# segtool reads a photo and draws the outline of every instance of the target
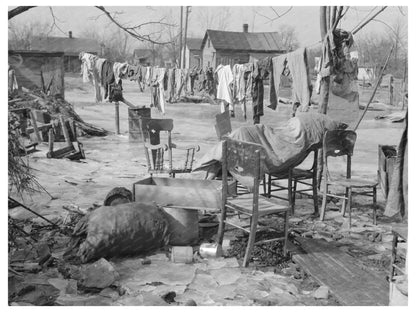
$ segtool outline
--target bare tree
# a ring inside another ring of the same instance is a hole
[[[229,7],[222,7],[213,9],[214,8],[206,8],[200,7],[197,15],[198,23],[204,30],[209,29],[222,30],[226,30],[228,29],[231,16],[231,12]]]
[[[284,24],[283,24],[278,27],[277,31],[279,32],[279,36],[280,36],[282,47],[286,50],[290,51],[295,49],[299,47],[299,42],[297,38],[295,28],[292,26]]]
[[[50,26],[48,23],[36,22],[31,22],[27,24],[22,25],[18,25],[14,23],[10,22],[8,31],[9,35],[9,49],[18,50],[29,50],[32,42],[36,38],[43,37],[47,37],[49,30]]]
[[[105,7],[101,6],[96,6],[97,9],[103,12],[103,15],[107,16],[111,22],[128,34],[134,38],[140,41],[144,41],[151,42],[155,44],[166,44],[170,42],[168,41],[162,40],[161,31],[153,32],[146,32],[145,30],[147,26],[152,25],[170,25],[165,22],[163,17],[157,21],[151,21],[145,22],[138,24],[132,25],[128,25],[120,21],[117,16],[120,15],[120,12],[113,12],[108,11]],[[34,6],[20,6],[8,11],[9,20],[16,16],[33,8],[37,8]],[[56,26],[56,18],[51,8],[51,14],[53,18],[53,26],[57,27]],[[174,24],[169,26],[175,26]],[[96,17],[99,18],[100,16]],[[157,37],[157,39],[154,38]]]

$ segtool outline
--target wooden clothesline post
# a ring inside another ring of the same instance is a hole
[[[120,130],[119,115],[119,103],[118,101],[114,103],[115,105],[115,120],[116,134],[118,135],[120,134]]]

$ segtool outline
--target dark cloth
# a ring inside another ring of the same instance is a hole
[[[102,67],[101,84],[105,91],[104,99],[108,98],[109,92],[109,86],[115,82],[115,78],[113,70],[113,63],[110,61],[106,60],[102,65]]]
[[[129,78],[131,80],[136,80],[140,79],[140,70],[139,66],[135,65],[128,65],[127,72],[127,78]]]
[[[408,171],[407,167],[408,159],[408,113],[406,113],[405,124],[405,128],[403,132],[397,152],[397,158],[394,164],[393,172],[391,182],[389,182],[389,190],[386,203],[386,207],[384,213],[385,216],[392,217],[398,215],[403,218],[407,218],[408,212],[407,200],[408,194]]]
[[[263,108],[264,93],[264,89],[263,80],[268,78],[269,72],[272,67],[271,57],[267,57],[254,63],[253,72],[252,99],[253,119],[255,123],[259,123],[260,117],[264,115]]]
[[[174,68],[169,68],[167,76],[168,76],[167,95],[167,102],[172,103],[173,99],[174,101],[175,93],[175,73],[176,69]]]
[[[123,100],[122,89],[123,91],[122,85],[122,81],[121,78],[118,84],[114,82],[110,84],[109,85],[109,95],[108,95],[110,103],[111,102],[118,102]]]

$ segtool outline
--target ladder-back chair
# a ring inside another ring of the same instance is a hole
[[[264,175],[264,171],[262,165],[262,160],[265,156],[265,151],[261,145],[233,140],[228,138],[222,142],[222,200],[221,215],[218,234],[218,243],[222,245],[225,228],[225,224],[241,229],[249,234],[247,246],[243,262],[243,266],[248,266],[254,245],[283,240],[283,254],[287,255],[288,217],[289,207],[271,199],[259,195],[259,191],[260,183]],[[258,221],[259,219],[272,214],[283,217],[283,234],[266,240],[255,241],[257,231],[264,229],[272,230],[274,234],[281,234],[282,231],[276,226],[266,225]],[[228,172],[230,172],[236,180],[247,188],[248,193],[232,197],[228,196],[228,185],[227,180]],[[239,217],[244,216],[250,220],[249,225],[239,225],[227,219],[228,215],[228,211],[236,213]]]
[[[173,119],[162,119],[140,118],[139,121],[144,149],[147,162],[148,172],[151,174],[169,174],[169,176],[174,177],[178,173],[191,173],[195,154],[200,149],[198,145],[188,146],[179,146],[172,142],[171,134],[173,127]],[[173,166],[172,153],[172,149],[183,150],[185,158],[182,166],[176,167]],[[167,140],[165,144],[161,144],[160,134],[161,130],[167,133]]]
[[[377,188],[378,182],[351,177],[351,161],[357,136],[355,132],[351,130],[333,130],[325,132],[323,142],[323,165],[323,197],[321,211],[320,220],[324,221],[325,212],[327,201],[327,196],[332,197],[339,198],[343,200],[341,212],[344,217],[346,208],[347,206],[349,213],[349,227],[351,227],[351,205],[353,189],[357,189],[362,190],[354,193],[373,197],[373,223],[376,224],[376,211],[377,207],[376,200]],[[334,157],[345,156],[347,157],[346,169],[346,173],[345,177],[339,177],[331,176],[328,167],[328,157]],[[345,188],[345,195],[340,195],[329,193],[328,188],[332,185]]]

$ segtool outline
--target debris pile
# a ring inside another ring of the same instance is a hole
[[[9,109],[26,108],[41,110],[45,111],[53,117],[57,118],[61,115],[66,118],[71,118],[74,120],[77,127],[80,131],[80,135],[103,136],[108,135],[108,131],[104,129],[85,122],[75,111],[72,104],[58,96],[52,96],[44,94],[41,90],[32,90],[30,91],[25,89],[24,91],[16,91],[10,94],[8,99],[9,105]]]

